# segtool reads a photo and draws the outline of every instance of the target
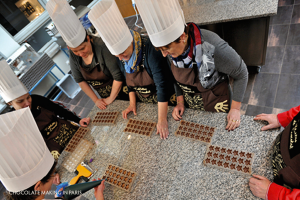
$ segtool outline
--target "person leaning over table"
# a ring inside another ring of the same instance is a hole
[[[126,78],[126,83],[128,87],[130,103],[129,107],[122,112],[123,118],[127,119],[128,113],[133,112],[136,116],[136,103],[137,99],[144,103],[151,103],[158,104],[158,112],[157,135],[159,132],[161,139],[165,139],[169,136],[167,117],[168,105],[174,105],[176,102],[174,87],[174,79],[168,66],[168,61],[160,53],[156,51],[147,37],[142,36],[137,32],[132,30],[130,31],[120,13],[116,4],[113,0],[102,0],[92,8],[88,17],[101,36],[112,54],[119,58],[119,65],[121,70]]]
[[[233,130],[240,126],[240,110],[241,104],[245,91],[248,79],[248,73],[246,65],[240,56],[223,40],[216,34],[207,30],[200,29],[195,23],[189,23],[185,26],[184,16],[177,0],[167,0],[163,1],[155,0],[151,1],[143,0],[136,0],[136,4],[152,44],[166,57],[170,58],[172,72],[177,83],[176,91],[177,101],[177,105],[174,109],[172,115],[175,120],[181,119],[185,109],[184,102],[188,105],[189,108],[216,112],[228,112],[226,130]],[[232,94],[228,76],[234,78],[233,89],[233,94]]]
[[[273,157],[272,162],[273,168],[274,182],[270,182],[267,178],[258,175],[254,175],[250,178],[249,183],[250,189],[254,195],[263,199],[274,200],[293,200],[300,199],[300,140],[298,139],[300,136],[300,105],[293,108],[288,111],[281,113],[277,115],[273,114],[260,114],[255,117],[254,120],[263,120],[268,122],[269,124],[261,128],[263,131],[274,128],[277,128],[281,126],[285,127],[284,131],[276,137],[275,143],[273,147]]]
[[[14,109],[17,110],[27,107],[29,107],[40,131],[52,155],[56,160],[60,155],[60,154],[66,146],[75,133],[79,127],[77,124],[78,122],[81,126],[86,127],[90,122],[90,118],[86,118],[80,119],[77,115],[66,109],[62,106],[53,102],[45,97],[38,95],[30,95],[27,89],[20,81],[15,75],[5,60],[0,61],[0,95],[8,105],[13,106]]]
[[[70,58],[69,57],[71,70],[75,80],[81,88],[93,101],[98,108],[104,109],[116,99],[117,97],[124,100],[128,100],[128,94],[126,86],[122,87],[124,78],[117,64],[117,60],[109,51],[103,42],[101,38],[87,35],[85,30],[78,18],[66,0],[51,0],[47,3],[46,8],[51,18],[68,46],[69,50]],[[101,97],[100,100],[91,88],[90,85],[97,91]]]
[[[15,111],[0,115],[0,144],[1,148],[0,167],[0,180],[6,189],[3,197],[8,200],[42,200],[51,188],[52,183],[55,178],[55,171],[56,163],[45,143],[30,111],[29,108],[24,108]],[[95,188],[95,196],[97,200],[103,199],[104,181],[102,180],[101,185]]]

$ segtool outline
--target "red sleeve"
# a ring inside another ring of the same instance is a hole
[[[286,127],[293,119],[300,111],[300,104],[299,106],[292,108],[288,111],[281,113],[277,115],[279,122],[282,125],[280,126]]]
[[[300,200],[300,189],[295,189],[291,190],[279,185],[272,183],[269,188],[267,196],[267,200]]]

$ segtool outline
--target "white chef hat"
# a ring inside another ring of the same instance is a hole
[[[108,48],[113,55],[117,55],[123,53],[130,45],[133,39],[128,27],[125,22],[114,0],[102,0],[93,7],[89,13],[88,16],[91,22],[94,26],[98,32]]]
[[[135,0],[138,9],[150,39],[152,43],[155,47],[159,47],[167,45],[174,41],[182,35],[184,31],[185,22],[183,13],[180,5],[177,0]]]
[[[28,106],[26,108],[0,115],[0,180],[8,191],[13,192],[20,192],[32,186],[47,175],[53,166],[54,159],[47,147]]]
[[[4,100],[7,103],[23,95],[28,93],[28,91],[26,87],[23,84],[17,77],[12,70],[5,60],[1,60],[3,61],[0,61],[0,95]]]
[[[50,17],[61,35],[63,39],[69,47],[74,48],[78,47],[82,42],[84,42],[86,36],[86,32],[83,26],[73,10],[72,9],[66,0],[49,0],[47,4],[46,3],[46,8],[48,12]]]

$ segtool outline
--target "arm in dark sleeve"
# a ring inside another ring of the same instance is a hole
[[[117,66],[118,66],[120,71],[124,77],[124,78],[125,84],[126,82],[126,72],[123,64],[122,61],[119,60],[117,64]],[[127,84],[128,92],[129,93],[133,91],[129,88],[131,87],[128,87],[127,83],[126,86]]]
[[[34,101],[35,105],[38,105],[50,111],[52,111],[61,118],[65,119],[66,120],[73,121],[79,124],[80,118],[72,112],[64,108],[63,106],[53,102],[45,97],[37,95],[32,95],[32,101]]]
[[[179,85],[176,83],[174,83],[174,87],[177,98],[178,96],[182,96],[183,94],[183,92]]]
[[[158,102],[167,102],[169,98],[170,92],[170,91],[174,91],[174,85],[173,87],[174,82],[174,78],[171,71],[169,69],[167,58],[162,56],[161,52],[155,50],[153,46],[149,41],[148,45],[146,45],[147,50],[146,51],[146,60],[147,64],[151,70],[152,76],[153,79],[156,87],[157,93]]]
[[[79,57],[74,54],[70,49],[69,51],[69,55],[70,55],[69,59],[71,71],[75,81],[78,83],[83,82],[81,81],[85,81],[85,80],[82,75],[80,69]]]
[[[107,69],[111,75],[111,76],[114,80],[122,82],[124,79],[119,67],[118,66],[118,58],[116,56],[112,55],[108,49],[103,42],[102,49],[102,58],[104,65]],[[105,73],[105,70],[104,71]]]
[[[291,190],[282,186],[278,185],[274,183],[272,183],[269,188],[268,192],[267,193],[268,200],[299,200],[300,198],[300,189],[295,189]]]
[[[221,72],[228,75],[234,79],[233,88],[233,100],[238,102],[242,102],[248,81],[248,71],[246,65],[242,59],[233,48],[229,46],[227,42],[222,39],[216,34],[210,31],[201,29],[203,36],[204,40],[215,46],[215,51],[214,58],[215,64],[217,71]]]
[[[293,119],[300,111],[300,104],[299,106],[292,108],[288,111],[281,113],[277,115],[279,123],[282,125],[280,126],[286,127]]]

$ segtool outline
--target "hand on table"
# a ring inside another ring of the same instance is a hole
[[[88,118],[84,118],[79,121],[80,126],[85,127],[87,127],[89,124],[91,120],[89,117]]]
[[[227,123],[226,130],[231,131],[232,131],[238,127],[240,126],[240,110],[236,109],[230,109],[230,110],[227,116]]]
[[[263,120],[268,122],[269,124],[267,125],[262,127],[261,130],[263,131],[271,129],[280,127],[279,121],[278,120],[277,115],[273,114],[265,114],[263,113],[258,115],[253,119],[256,120]]]
[[[253,174],[249,181],[249,183],[250,189],[254,196],[256,196],[263,199],[266,199],[266,196],[269,186],[271,183],[268,179],[262,176],[256,175]]]
[[[157,126],[157,130],[156,134],[160,134],[160,138],[163,139],[167,139],[169,135],[168,127],[168,123],[167,120],[161,120],[163,121],[158,121]]]
[[[104,182],[106,181],[104,180],[103,180],[100,185],[99,185],[96,187],[94,187],[94,193],[96,200],[104,200],[103,192],[105,188]],[[96,179],[91,180],[94,181],[96,181]],[[99,177],[98,180],[101,180]]]
[[[112,103],[113,101],[110,97],[110,96],[106,98],[103,98],[103,100],[106,105],[106,106]]]
[[[102,97],[101,99],[97,99],[97,102],[96,100],[95,104],[98,108],[102,110],[106,109],[107,104],[106,103]]]
[[[183,118],[182,117],[182,116],[185,110],[184,104],[182,103],[178,103],[174,108],[172,113],[172,117],[177,121]]]
[[[136,110],[136,106],[130,105],[129,104],[128,108],[123,111],[122,110],[122,115],[124,119],[127,119],[127,115],[131,112],[133,112],[134,115],[137,115]]]

